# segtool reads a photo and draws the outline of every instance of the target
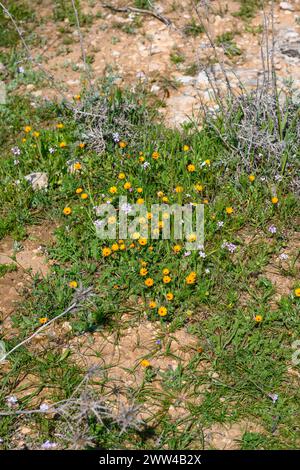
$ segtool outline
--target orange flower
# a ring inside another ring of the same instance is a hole
[[[81,163],[80,162],[76,162],[74,165],[74,169],[76,170],[80,170],[82,167]]]
[[[152,287],[154,283],[153,279],[152,278],[148,278],[144,281],[146,282],[144,282],[147,287]]]
[[[65,148],[67,146],[66,141],[65,143],[64,141],[60,143],[59,146],[61,148]]]
[[[81,142],[82,143],[79,143],[78,147],[79,145],[79,148],[83,149],[84,148],[86,144]]]
[[[144,276],[148,274],[148,270],[145,268],[141,268],[140,271],[140,275],[143,276]]]
[[[226,213],[230,215],[231,214],[235,211],[234,210],[232,207],[226,207]]]
[[[138,240],[140,245],[143,246],[145,246],[147,243],[147,239],[145,238],[141,238]]]
[[[150,362],[146,359],[143,359],[140,363],[142,367],[147,368],[151,366]]]
[[[158,314],[163,317],[164,316],[168,315],[167,314],[167,308],[165,307],[160,307],[158,310]]]
[[[63,210],[64,215],[70,215],[72,211],[73,210],[69,207],[65,207]]]
[[[70,281],[69,283],[69,287],[71,288],[75,288],[74,289],[78,287],[78,283],[75,281]]]
[[[123,141],[120,141],[119,143],[119,147],[123,149],[124,148],[127,146],[127,143]]]
[[[191,272],[186,278],[186,283],[190,285],[195,283],[196,282],[196,278],[197,276],[196,272]]]
[[[174,299],[174,297],[173,293],[169,292],[166,294],[166,297],[169,302],[170,301]]]
[[[157,305],[156,301],[153,300],[149,302],[149,306],[152,310],[153,309],[157,307]]]
[[[46,324],[48,320],[48,318],[46,317],[43,317],[39,318],[39,323],[42,324]]]
[[[32,127],[30,126],[25,126],[24,130],[27,134],[28,133],[32,130]]]
[[[152,158],[156,160],[159,158],[159,153],[156,151],[152,153]]]
[[[80,101],[81,97],[78,93],[77,95],[74,96],[74,98],[76,101]]]
[[[300,288],[296,288],[294,291],[294,293],[296,297],[300,297]]]
[[[195,170],[195,165],[193,164],[189,164],[187,167],[188,172],[194,172]]]
[[[171,277],[167,275],[165,276],[163,276],[163,281],[166,285],[167,284],[171,282]]]
[[[173,250],[175,253],[179,253],[181,251],[182,247],[181,246],[177,244],[177,246],[176,244],[173,248]]]
[[[86,193],[82,193],[81,196],[82,199],[87,199],[88,198],[88,194]]]
[[[262,322],[263,319],[261,315],[256,315],[255,317],[255,321],[258,323]]]
[[[248,176],[248,178],[250,182],[254,182],[255,180],[255,176],[251,174],[251,175]]]
[[[83,191],[84,190],[80,187],[76,189],[76,194],[81,194]]]
[[[279,200],[276,196],[274,197],[272,197],[271,201],[273,205],[274,203],[274,205],[278,204]]]
[[[109,256],[111,253],[111,249],[108,247],[104,247],[102,250],[102,255],[105,257]]]

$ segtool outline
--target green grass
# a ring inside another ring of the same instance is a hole
[[[256,14],[261,7],[262,9],[263,3],[261,0],[237,0],[240,5],[238,12],[234,13],[233,12],[233,16],[236,16],[241,18],[246,21],[253,18]]]
[[[28,1],[20,0],[14,1],[10,0],[7,2],[5,2],[5,6],[11,14],[22,29],[26,29],[30,23],[33,24],[35,18],[35,14]],[[12,47],[16,46],[20,39],[18,34],[10,20],[5,14],[1,7],[0,10],[0,47]]]

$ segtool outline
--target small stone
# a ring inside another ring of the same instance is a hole
[[[283,10],[294,11],[294,8],[290,3],[286,2],[280,2],[280,9]]]
[[[33,190],[46,189],[48,186],[48,177],[46,173],[42,172],[35,172],[29,174],[25,176],[25,180],[27,180],[31,185],[33,189]]]

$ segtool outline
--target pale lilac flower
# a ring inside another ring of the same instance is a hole
[[[191,255],[191,251],[186,251],[184,254],[185,257],[187,257]]]
[[[275,393],[275,394],[270,393],[269,395],[268,393],[268,397],[271,398],[271,399],[273,403],[274,404],[275,404],[279,397],[278,394]]]
[[[23,74],[25,73],[25,70],[23,66],[19,66],[21,67],[18,67],[18,73]]]
[[[12,148],[11,147],[11,151],[15,156],[19,156],[21,153],[21,149],[20,151],[19,147],[16,146]]]
[[[224,223],[224,221],[218,221],[217,224],[218,229],[219,228],[223,227]]]
[[[6,402],[7,400],[7,404],[11,407],[15,407],[13,406],[17,405],[18,401],[17,397],[16,397],[12,395],[12,396],[7,397]]]
[[[276,175],[275,176],[275,180],[278,181],[282,181],[283,178],[282,175],[278,175],[280,174]]]
[[[236,245],[232,243],[225,242],[222,244],[222,248],[226,248],[230,253],[234,253],[234,252],[237,248],[237,246]]]
[[[121,140],[120,139],[119,133],[113,133],[113,139],[115,143],[117,143]]]
[[[121,205],[120,210],[127,214],[131,212],[132,211],[132,207],[129,203],[125,203]]]
[[[276,226],[272,225],[268,228],[268,230],[271,234],[275,234],[277,231],[277,230]]]
[[[21,162],[17,159],[14,159],[13,163],[14,161],[14,165],[17,165]]]
[[[96,220],[94,223],[94,225],[96,229],[100,229],[103,225],[104,224],[104,220]]]
[[[43,412],[45,412],[49,410],[49,406],[45,403],[42,403],[40,406],[40,410]]]
[[[279,259],[285,261],[283,260],[287,260],[289,258],[288,254],[284,253],[283,253],[279,255]]]
[[[44,449],[51,449],[56,447],[58,445],[55,443],[53,443],[48,440],[44,442],[41,447]]]
[[[52,147],[49,148],[49,153],[52,154],[57,150]]]
[[[146,161],[142,164],[143,169],[148,169],[146,168],[150,167],[150,163]]]
[[[202,259],[206,258],[206,255],[204,251],[199,251],[199,254],[200,258],[204,258]]]
[[[210,273],[210,269],[206,268],[205,271],[206,274],[209,274]]]

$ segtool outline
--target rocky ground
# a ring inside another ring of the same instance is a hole
[[[90,6],[91,2],[82,2],[84,13],[94,17],[90,25],[81,27],[87,56],[91,63],[94,80],[111,72],[118,84],[134,86],[139,82],[143,82],[162,102],[160,110],[166,117],[170,125],[180,125],[199,112],[201,101],[213,105],[213,91],[204,70],[213,70],[221,89],[226,88],[225,79],[219,64],[215,64],[216,56],[223,62],[232,88],[238,92],[241,83],[246,87],[254,87],[262,73],[262,62],[261,47],[267,43],[262,30],[263,23],[268,21],[269,49],[272,41],[271,26],[269,16],[270,4],[266,10],[266,18],[261,10],[256,11],[251,20],[235,16],[241,5],[236,1],[221,2],[211,1],[208,15],[205,9],[201,8],[196,11],[191,1],[174,2],[167,0],[155,3],[155,10],[172,22],[169,26],[147,14],[116,12],[97,4]],[[79,92],[85,79],[78,31],[67,18],[59,22],[54,22],[52,15],[53,5],[51,1],[42,1],[38,13],[40,25],[36,28],[35,33],[40,39],[41,46],[34,49],[34,54],[41,59],[58,84],[62,85],[67,96],[71,96]],[[275,66],[283,85],[286,79],[293,79],[296,88],[300,82],[300,0],[288,2],[275,3],[274,12]],[[40,89],[32,84],[28,84],[26,89],[36,95],[47,99],[58,93],[52,89]],[[210,36],[216,43],[216,50],[212,48],[208,38],[199,26],[202,21]],[[112,3],[117,8],[128,5],[126,0]],[[229,43],[221,41],[228,32],[230,36]]]

